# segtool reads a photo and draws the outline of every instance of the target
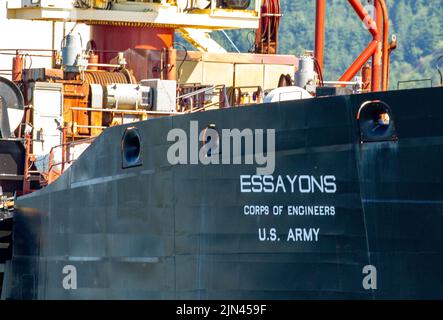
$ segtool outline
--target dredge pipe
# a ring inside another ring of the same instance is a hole
[[[378,41],[373,40],[369,45],[362,53],[354,62],[351,66],[342,76],[339,80],[340,81],[350,81],[362,68],[369,59],[372,55],[373,56],[377,49],[379,45]]]
[[[389,52],[390,46],[388,42],[389,40],[389,21],[387,8],[385,0],[378,0],[380,4],[383,16],[383,52],[382,57],[383,55],[382,70],[382,90],[387,91],[389,87],[389,63],[390,65]]]
[[[372,79],[372,90],[378,91],[380,87],[381,61],[382,59],[381,36],[380,32],[381,26],[381,14],[378,15],[380,26],[371,17],[366,9],[359,0],[348,0],[348,1],[362,21],[364,22],[374,39],[342,76],[339,81],[350,81],[361,69],[371,56],[373,57],[372,68],[373,66]],[[381,6],[378,6],[376,1],[376,8]],[[378,80],[376,79],[378,74]]]
[[[323,73],[324,59],[324,46],[325,24],[326,2],[326,0],[316,0],[316,21],[315,44],[315,58],[318,63],[322,73]]]

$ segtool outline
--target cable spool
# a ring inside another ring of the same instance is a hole
[[[131,84],[136,83],[136,80],[132,73],[125,69],[116,72],[102,71],[85,71],[84,76],[84,81],[89,84],[100,84],[104,86],[115,83],[122,84]]]
[[[273,54],[277,54],[278,40],[278,33],[279,29],[281,12],[280,5],[280,0],[262,0],[261,10],[260,25],[259,29],[256,34],[256,53]]]

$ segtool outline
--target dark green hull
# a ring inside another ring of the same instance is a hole
[[[123,169],[121,145],[126,126],[107,129],[67,172],[47,188],[18,199],[18,209],[14,217],[13,258],[7,265],[3,297],[9,299],[355,299],[414,299],[443,298],[443,107],[443,88],[436,88],[347,96],[341,96],[204,112],[182,116],[159,118],[135,124],[141,138],[141,165]],[[264,184],[248,184],[248,175],[255,175],[256,165],[170,165],[166,155],[171,143],[166,138],[170,129],[179,128],[188,131],[190,120],[198,120],[200,130],[211,124],[221,129],[276,129],[276,160],[274,182],[281,176],[284,186],[273,184],[274,192],[264,192]],[[379,132],[371,124],[361,107],[365,101],[382,100],[391,115],[390,125]],[[287,176],[317,183],[326,177],[334,177],[335,190],[313,184],[292,188]],[[71,290],[63,287],[65,265],[75,266],[77,273],[77,289]],[[376,269],[376,287],[365,288],[364,267],[370,265]],[[270,214],[250,215],[244,206],[268,208]]]

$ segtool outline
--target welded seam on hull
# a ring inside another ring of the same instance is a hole
[[[334,145],[323,146],[313,147],[303,147],[286,150],[278,150],[279,155],[286,155],[284,156],[291,155],[306,154],[307,150],[309,150],[309,153],[314,153],[335,152],[339,151],[343,152],[350,151],[352,150],[352,146],[349,144],[338,144]]]
[[[363,204],[364,203],[379,203],[406,204],[424,204],[422,205],[428,204],[432,204],[439,205],[443,204],[443,200],[406,200],[388,199],[384,200],[380,199],[362,199]]]
[[[359,148],[354,145],[353,144],[354,153],[355,165],[358,177],[358,185],[360,194],[360,198],[363,216],[363,219],[367,250],[367,256],[369,265],[372,265],[371,258],[370,247],[366,216],[365,203],[363,198],[364,190],[362,190],[364,187],[361,182],[363,177],[361,171],[360,166],[359,149]],[[374,290],[371,290],[372,300],[376,300],[375,294]],[[352,111],[348,114],[352,115]],[[354,121],[353,119],[350,121]]]
[[[124,174],[120,174],[116,175],[101,177],[72,183],[71,185],[71,189],[79,188],[89,186],[106,183],[113,181],[121,180],[129,178],[132,178],[141,175],[153,174],[156,170],[142,170],[144,171]]]
[[[141,263],[159,263],[160,259],[159,257],[107,257],[109,256],[101,257],[97,257],[75,256],[47,256],[43,258],[47,261],[53,261],[58,262],[62,261],[83,262],[93,262],[106,261],[110,260],[114,262],[118,262]],[[17,258],[27,258],[27,256],[16,255]]]

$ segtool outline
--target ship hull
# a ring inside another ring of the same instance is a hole
[[[443,167],[441,161],[443,154],[443,110],[437,101],[443,101],[443,88],[426,89],[319,98],[205,112],[173,117],[159,118],[133,124],[141,137],[141,162],[126,169],[122,159],[122,138],[128,126],[113,127],[105,131],[59,179],[44,189],[18,199],[14,220],[13,257],[6,267],[3,297],[9,299],[416,299],[443,298],[443,269],[440,265],[443,260]],[[256,172],[257,164],[187,164],[171,165],[166,155],[173,142],[167,140],[168,132],[177,128],[189,132],[191,120],[198,122],[199,132],[209,125],[218,129],[275,129],[275,170],[264,182]],[[389,107],[392,126],[380,136],[374,138],[362,122],[362,107],[366,102],[379,100]],[[66,288],[66,266],[75,267],[76,285]]]

